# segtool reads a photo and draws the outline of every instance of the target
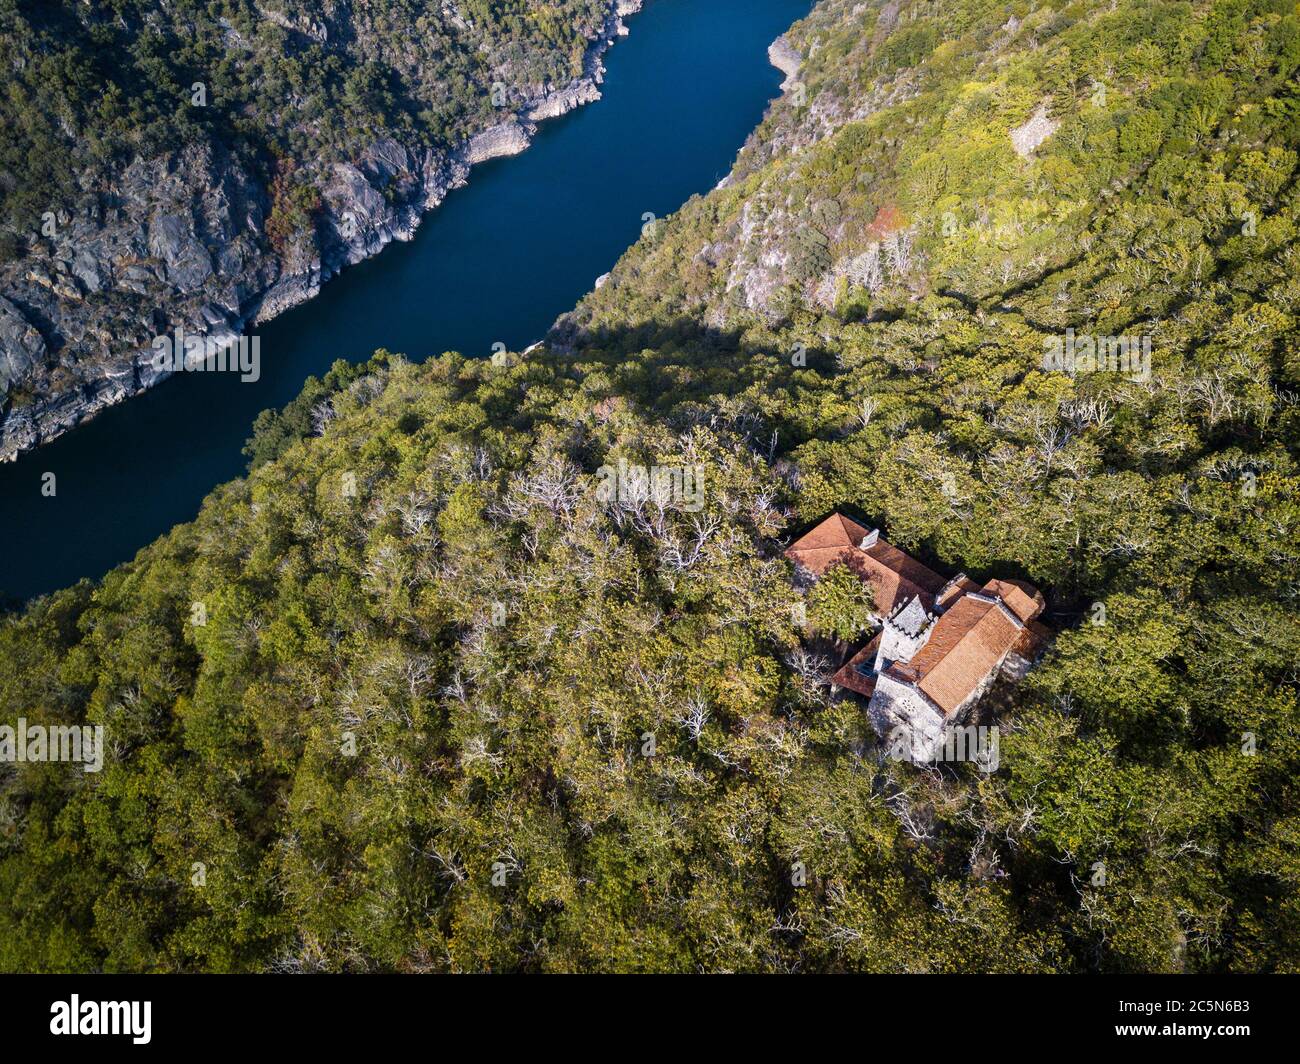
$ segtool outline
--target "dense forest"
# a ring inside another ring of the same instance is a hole
[[[61,764],[0,764],[0,966],[3,970],[1185,972],[1300,970],[1300,501],[1299,277],[1300,17],[1292,0],[822,1],[786,38],[802,62],[722,186],[656,223],[538,350],[482,361],[451,353],[418,365],[385,351],[362,367],[341,362],[286,409],[259,418],[246,477],[215,490],[198,515],[107,576],[28,603],[0,626],[0,722],[99,723],[108,742],[102,772]],[[942,572],[1029,579],[1045,593],[1055,643],[998,711],[998,770],[905,765],[883,756],[857,699],[830,690],[826,640],[811,640],[783,547],[833,508],[882,526],[890,540]],[[600,492],[601,470],[621,465],[697,473],[702,507],[645,488]],[[1126,336],[1149,346],[1149,364],[1045,360],[1068,337],[1074,351]]]

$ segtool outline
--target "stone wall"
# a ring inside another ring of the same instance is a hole
[[[868,707],[868,715],[874,727],[892,753],[920,762],[931,760],[942,746],[946,721],[942,714],[911,687],[883,674],[878,678],[875,690]],[[895,743],[905,743],[905,750],[895,749]]]

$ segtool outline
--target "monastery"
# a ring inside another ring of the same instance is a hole
[[[785,556],[817,579],[833,564],[844,564],[871,588],[877,632],[833,675],[832,684],[867,699],[870,718],[879,735],[896,735],[901,726],[910,737],[912,760],[930,761],[940,752],[949,729],[963,724],[1000,674],[1019,680],[1043,650],[1052,632],[1037,620],[1046,603],[1033,586],[1017,580],[991,580],[981,586],[962,573],[948,580],[884,540],[880,535],[835,512],[786,549]]]

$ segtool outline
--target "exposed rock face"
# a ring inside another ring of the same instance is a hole
[[[1028,158],[1034,150],[1057,130],[1059,123],[1048,116],[1046,103],[1040,103],[1029,119],[1020,126],[1011,130],[1009,134],[1016,152],[1023,158]]]
[[[265,195],[236,161],[197,146],[164,158],[136,162],[100,193],[80,215],[57,217],[45,251],[32,254],[0,275],[0,383],[8,394],[20,389],[28,401],[7,406],[0,427],[0,458],[7,459],[66,430],[89,414],[155,383],[164,376],[146,364],[149,341],[179,325],[195,336],[237,331],[250,300],[273,284],[283,265],[262,249],[260,237],[266,210]]]
[[[625,29],[621,17],[641,9],[641,0],[609,0],[607,21],[590,44],[583,75],[562,86],[543,85],[499,123],[445,152],[413,148],[386,137],[369,144],[356,158],[321,171],[316,181],[322,200],[312,229],[276,248],[264,236],[272,205],[267,190],[235,159],[203,146],[133,163],[105,188],[87,192],[80,214],[55,218],[54,233],[22,260],[0,270],[0,460],[9,460],[170,375],[150,363],[152,338],[181,326],[189,336],[230,337],[312,297],[340,270],[379,252],[391,241],[412,239],[424,212],[439,205],[450,190],[464,183],[473,164],[525,150],[539,122],[600,98],[604,51]],[[317,37],[324,26],[294,26]]]
[[[291,17],[264,4],[256,4],[258,12],[266,19],[286,30],[293,30],[321,43],[327,42],[329,36],[327,25],[304,14]]]
[[[500,124],[473,136],[463,150],[463,158],[468,165],[472,166],[494,158],[515,155],[525,150],[529,145],[533,127],[523,125],[517,121],[511,120]]]
[[[600,99],[601,94],[597,84],[598,79],[583,79],[548,95],[538,105],[527,111],[527,117],[530,122],[535,122],[564,115],[580,106]]]
[[[45,344],[38,331],[30,325],[15,306],[5,298],[0,297],[0,385],[7,391],[13,383],[24,378],[45,352]]]
[[[797,81],[799,71],[802,64],[802,57],[783,35],[778,38],[769,46],[768,55],[771,64],[787,76],[781,86],[783,92],[788,92]]]

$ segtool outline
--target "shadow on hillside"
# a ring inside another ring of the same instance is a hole
[[[838,373],[838,359],[831,349],[809,343],[796,352],[746,344],[740,331],[712,328],[685,316],[663,322],[651,321],[616,329],[590,329],[575,324],[571,319],[561,319],[545,341],[553,353],[582,364],[601,363],[623,366],[635,359],[642,378],[629,381],[636,388],[632,397],[647,410],[666,411],[684,402],[701,401],[719,395],[735,395],[756,384],[776,389],[797,387],[799,374],[811,372],[829,380]],[[765,410],[768,429],[780,432],[780,450],[785,450],[808,438],[792,418]]]

